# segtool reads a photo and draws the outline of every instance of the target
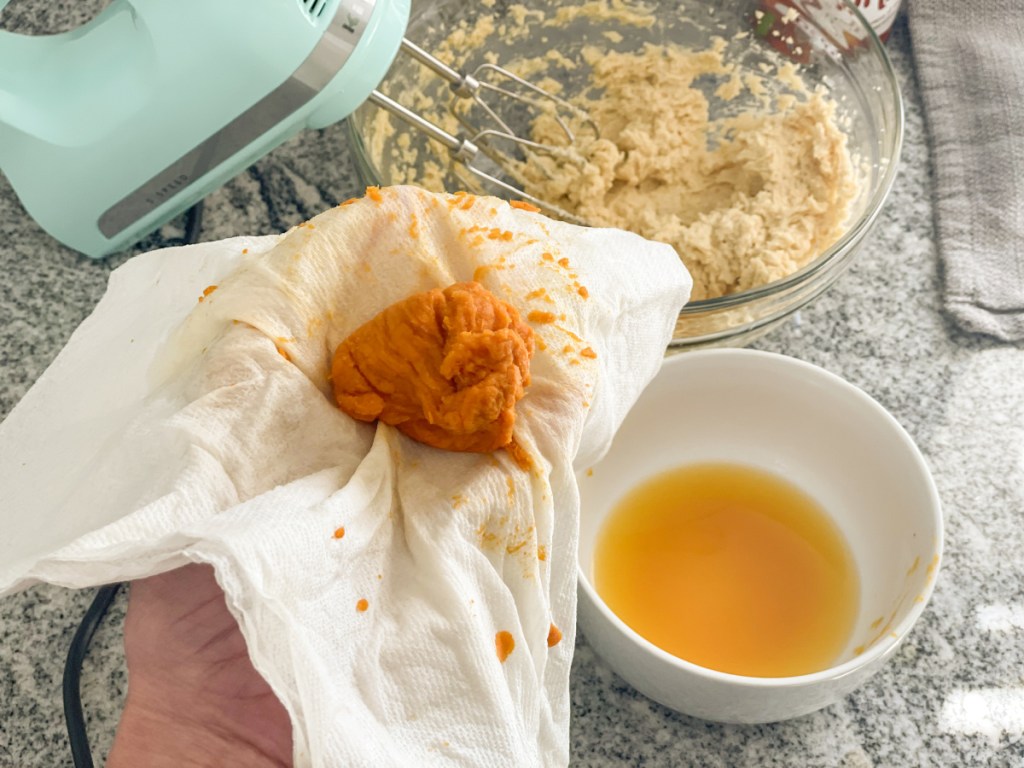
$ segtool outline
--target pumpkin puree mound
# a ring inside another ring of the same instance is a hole
[[[474,281],[416,294],[394,304],[353,332],[335,351],[332,366],[332,381],[336,402],[350,416],[366,422],[378,420],[393,426],[413,439],[438,448],[457,451],[488,452],[510,445],[515,419],[514,408],[530,381],[529,368],[535,345],[532,329],[522,320],[517,310]]]

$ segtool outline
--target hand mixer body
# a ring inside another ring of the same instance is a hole
[[[318,128],[347,116],[380,83],[397,51],[407,23],[410,0],[116,0],[89,24],[66,34],[31,38],[0,30],[0,165],[28,212],[54,237],[89,256],[98,257],[126,248],[209,193],[289,137],[307,127]]]

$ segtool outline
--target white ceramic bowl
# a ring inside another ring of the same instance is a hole
[[[863,683],[888,659],[922,613],[933,588],[942,552],[943,528],[939,498],[926,463],[910,437],[888,412],[861,390],[821,368],[781,355],[738,348],[689,352],[669,358],[626,419],[607,456],[589,473],[580,473],[581,509],[579,622],[590,645],[621,677],[652,699],[686,714],[714,721],[745,723],[770,722],[804,715],[831,704]],[[744,677],[707,669],[664,652],[627,627],[602,601],[592,583],[594,544],[604,519],[625,493],[650,476],[680,465],[707,461],[733,462],[761,468],[789,480],[817,500],[847,537],[861,581],[860,609],[849,644],[831,668],[814,674],[777,678]]]

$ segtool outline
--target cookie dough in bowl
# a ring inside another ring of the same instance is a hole
[[[822,293],[851,262],[892,185],[902,132],[900,95],[881,44],[851,6],[803,9],[788,0],[716,3],[643,3],[620,0],[571,0],[555,9],[542,2],[464,4],[446,1],[414,3],[408,37],[457,67],[467,70],[494,61],[580,107],[568,116],[572,142],[550,113],[510,113],[509,122],[518,133],[559,148],[555,153],[503,152],[500,167],[509,183],[594,225],[626,229],[673,246],[694,278],[693,299],[680,314],[672,347],[746,344]],[[452,160],[441,146],[394,123],[387,114],[367,104],[349,120],[350,136],[366,181],[415,183],[434,189],[477,188],[477,180]],[[454,132],[461,128],[444,87],[415,63],[399,58],[381,89]]]

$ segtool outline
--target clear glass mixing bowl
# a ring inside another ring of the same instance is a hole
[[[837,123],[844,132],[861,181],[843,233],[830,247],[793,274],[757,288],[688,304],[681,312],[670,347],[680,349],[713,346],[743,346],[824,292],[850,264],[876,219],[895,178],[903,131],[902,101],[892,67],[876,34],[848,0],[818,6],[798,0],[733,0],[729,2],[650,2],[633,6],[654,20],[648,27],[624,22],[613,14],[603,20],[588,13],[561,27],[544,26],[522,8],[541,11],[549,18],[558,8],[586,4],[585,0],[566,0],[554,8],[547,0],[494,1],[489,9],[482,3],[459,0],[415,1],[406,37],[429,51],[436,51],[459,25],[473,26],[483,13],[494,17],[500,32],[475,49],[470,44],[463,70],[469,70],[493,56],[500,64],[542,56],[553,50],[576,62],[585,45],[620,51],[638,51],[647,43],[672,43],[703,51],[716,36],[727,40],[726,58],[744,71],[760,75],[789,58],[801,59],[800,77],[808,87],[823,87],[837,106]],[[366,103],[345,122],[359,171],[366,184],[417,183],[436,190],[468,189],[508,197],[502,189],[481,187],[424,136],[405,127],[394,135],[380,130],[382,116],[377,107]],[[445,84],[438,77],[435,92],[422,86],[420,64],[399,54],[381,89],[417,111],[429,113],[444,95]],[[750,94],[726,101],[716,96],[713,83],[707,89],[711,120],[757,106]],[[588,83],[585,65],[555,75],[570,96]],[[500,35],[501,24],[517,34]],[[537,22],[536,30],[522,29]]]

